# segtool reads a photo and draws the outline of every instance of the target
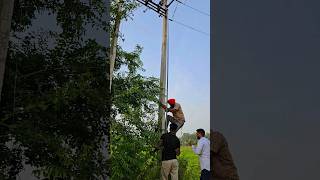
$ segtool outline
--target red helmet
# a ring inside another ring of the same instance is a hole
[[[170,105],[174,105],[175,103],[175,99],[168,99],[168,101],[167,101]]]

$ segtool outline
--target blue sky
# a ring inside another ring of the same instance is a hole
[[[184,111],[186,118],[186,122],[182,132],[192,133],[198,128],[203,128],[208,131],[210,126],[210,36],[205,35],[185,27],[173,22],[169,22],[169,97],[175,98],[181,105]],[[162,19],[154,12],[150,10],[143,12],[146,8],[143,6],[135,10],[133,19],[122,23],[120,29],[126,41],[120,43],[124,49],[131,51],[138,44],[144,48],[141,57],[146,71],[142,73],[147,76],[151,76],[160,77],[160,68],[162,33]],[[210,17],[202,14],[192,9],[179,3],[173,18],[175,20],[188,25],[205,32],[210,33]],[[210,14],[210,0],[181,0],[188,5]],[[172,17],[177,1],[170,6],[169,17]],[[177,134],[181,136],[181,131]]]

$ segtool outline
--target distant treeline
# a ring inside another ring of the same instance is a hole
[[[187,133],[183,133],[182,137],[180,139],[181,145],[184,146],[189,146],[197,144],[197,140],[196,135],[194,132],[193,134]],[[209,139],[210,135],[209,132],[208,134],[207,132],[205,136]]]

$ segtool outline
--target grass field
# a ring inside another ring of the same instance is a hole
[[[178,156],[179,164],[179,179],[184,180],[198,180],[200,177],[200,170],[199,157],[196,155],[195,155],[190,146],[182,146],[181,149],[181,153],[179,157]]]

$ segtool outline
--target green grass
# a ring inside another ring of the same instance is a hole
[[[179,167],[179,180],[199,180],[200,178],[200,171],[199,156],[195,155],[190,146],[181,146],[181,153],[179,157],[178,155]],[[161,167],[160,162],[159,164],[154,166],[144,175],[143,179],[146,180],[160,180],[160,171]]]
[[[192,146],[182,146],[181,149],[181,153],[179,157],[178,156],[179,164],[179,179],[182,180],[198,180],[200,177],[200,170],[199,157],[196,155],[194,153],[191,147]]]

